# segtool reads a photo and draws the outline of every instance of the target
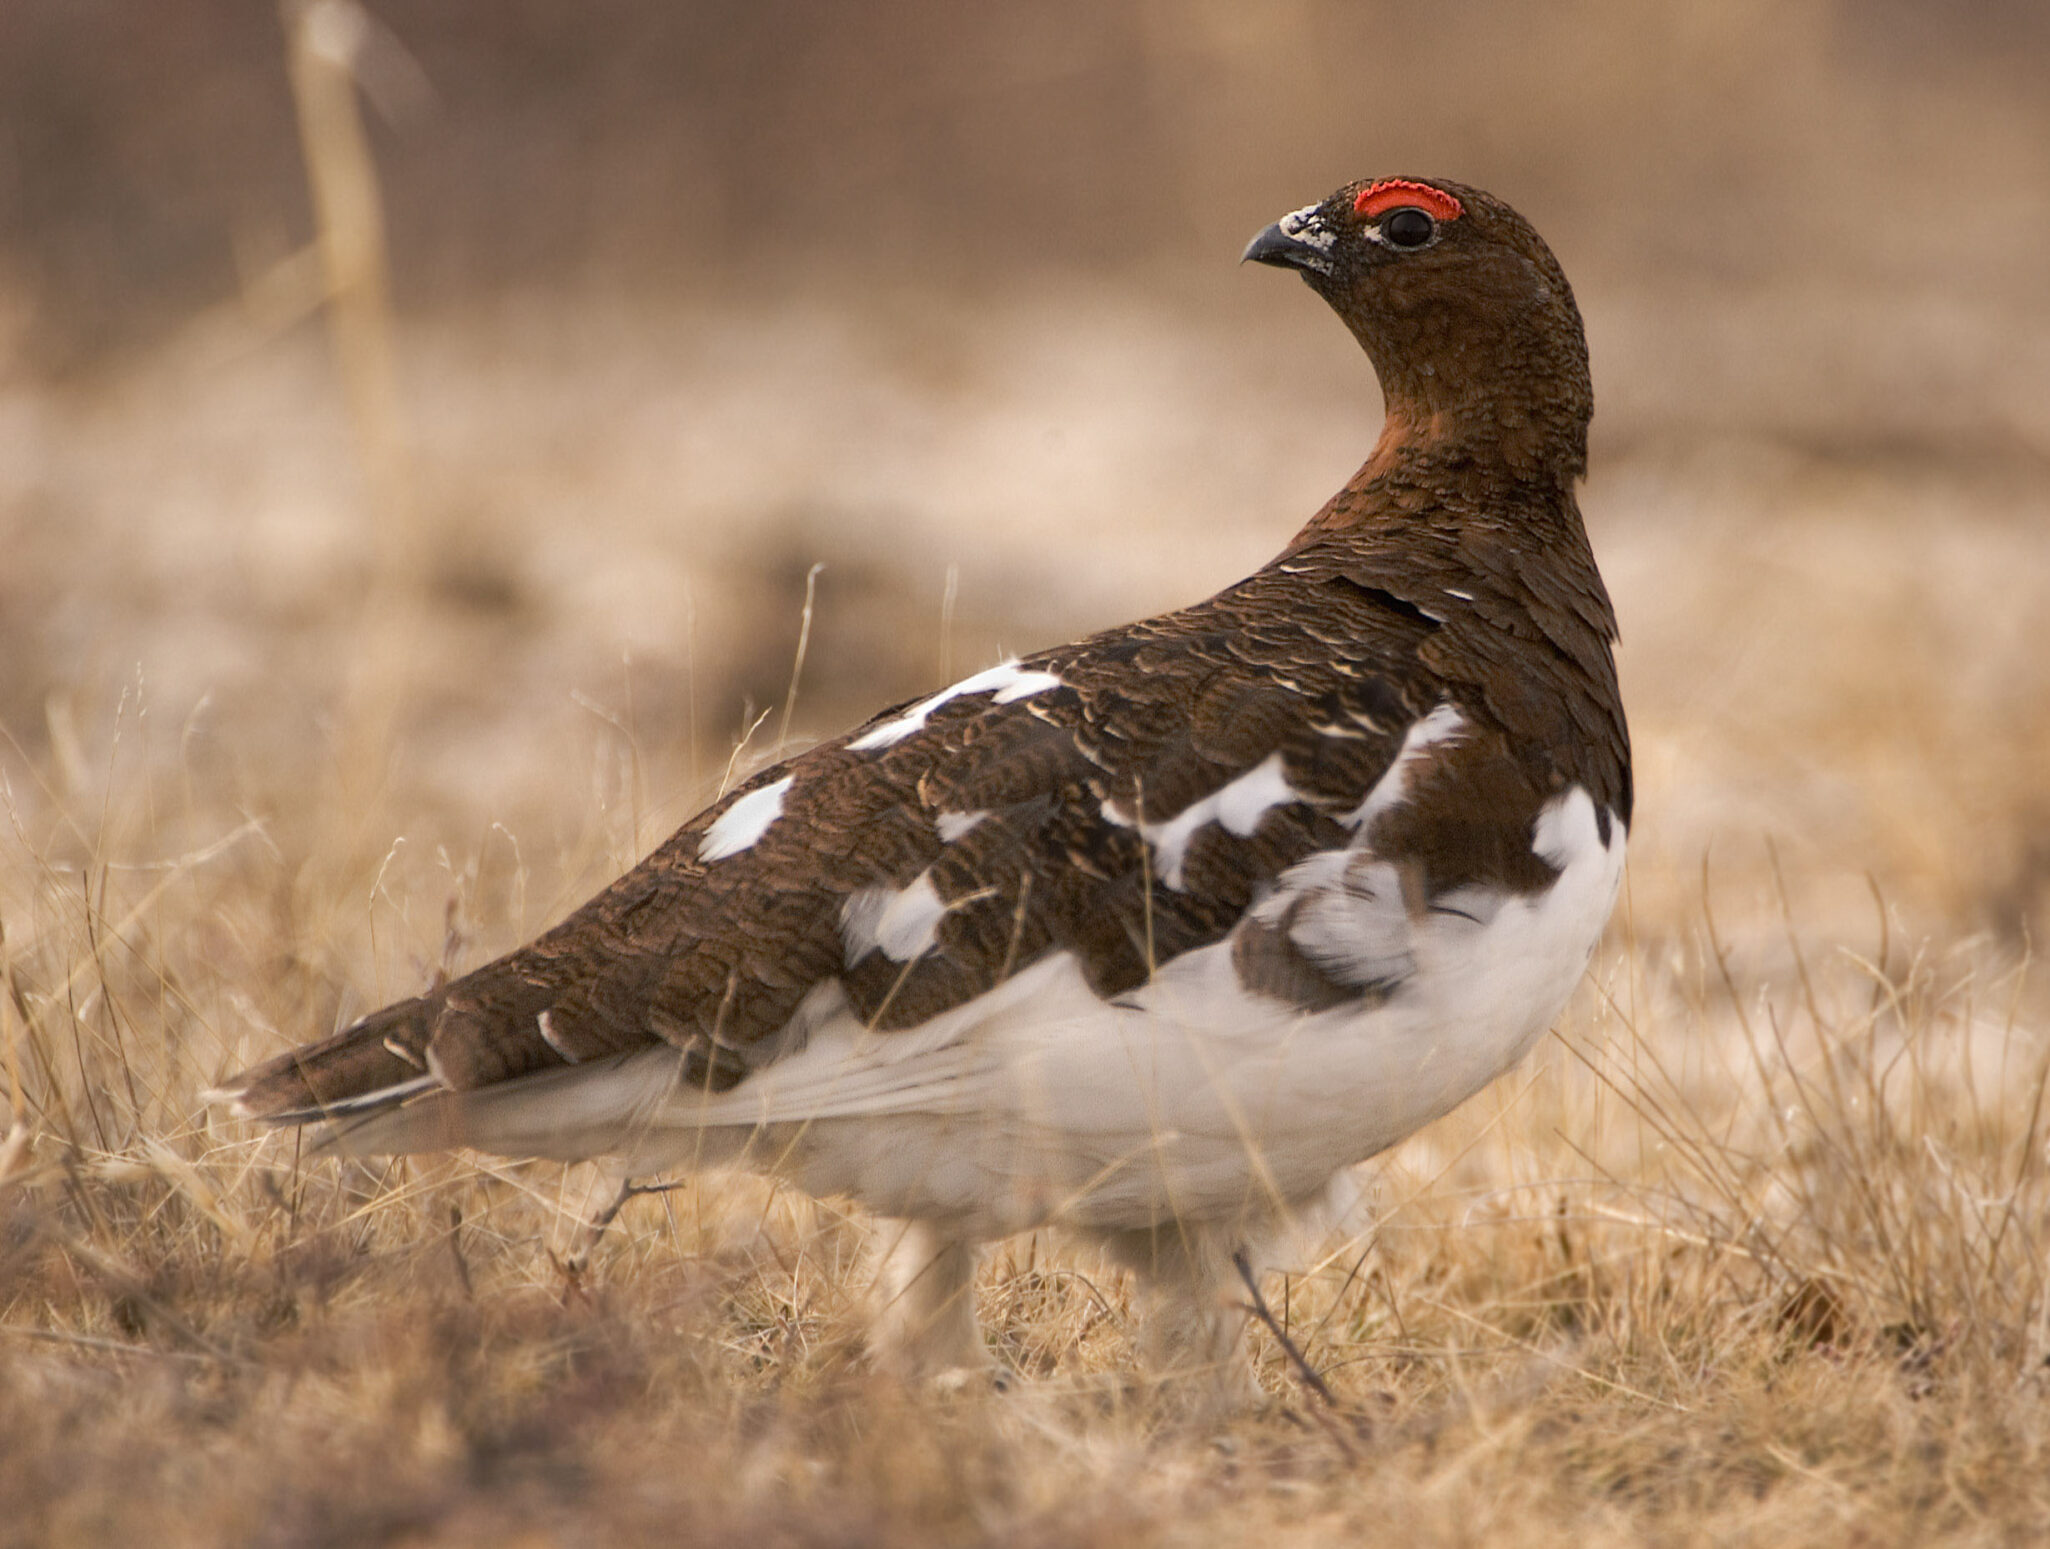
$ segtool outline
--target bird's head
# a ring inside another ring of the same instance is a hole
[[[1380,377],[1391,421],[1403,420],[1412,434],[1481,431],[1498,441],[1504,428],[1542,431],[1546,460],[1569,479],[1582,472],[1592,400],[1583,327],[1571,290],[1552,252],[1529,224],[1508,205],[1481,191],[1448,180],[1405,178],[1362,179],[1283,217],[1253,238],[1243,259],[1297,270],[1343,319],[1365,349]]]

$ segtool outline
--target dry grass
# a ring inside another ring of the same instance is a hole
[[[1025,1382],[1007,1395],[911,1399],[869,1378],[861,1362],[862,1223],[744,1177],[634,1201],[582,1269],[564,1267],[582,1179],[545,1166],[320,1163],[205,1113],[194,1094],[233,1066],[517,940],[629,860],[718,782],[740,725],[785,691],[809,559],[824,555],[798,737],[983,656],[1200,589],[1272,547],[1280,528],[1228,521],[1233,509],[1303,510],[1371,415],[1359,389],[1308,424],[1236,378],[1160,364],[1166,329],[1142,315],[1040,351],[1124,384],[1112,428],[1018,450],[1018,425],[1057,422],[1070,387],[1012,344],[1047,321],[930,322],[928,353],[901,364],[842,322],[835,388],[747,425],[789,382],[731,341],[779,322],[679,317],[638,346],[605,332],[565,363],[517,319],[457,320],[414,339],[421,477],[433,524],[406,649],[383,651],[389,751],[372,761],[347,726],[375,565],[347,510],[347,446],[303,434],[325,389],[311,348],[276,346],[225,365],[166,356],[110,396],[35,399],[51,451],[34,492],[83,522],[39,557],[44,648],[75,631],[44,698],[8,720],[2,1056],[17,1130],[0,1168],[0,1541],[28,1543],[663,1540],[1139,1542],[1277,1536],[1292,1542],[2010,1541],[2050,1526],[2046,1004],[2024,961],[2043,908],[2042,791],[2050,683],[2029,626],[2050,603],[2040,498],[2029,480],[1738,451],[1612,455],[1588,502],[1619,602],[1646,789],[1626,906],[1582,996],[1536,1062],[1375,1169],[1371,1212],[1267,1293],[1340,1402],[1326,1415],[1260,1338],[1272,1409],[1219,1436],[1177,1429],[1128,1394],[1127,1287],[1049,1235],[1009,1244],[984,1276],[990,1340]],[[1280,448],[1328,438],[1330,469],[1277,463],[1203,487],[1184,467],[1193,426],[1226,424]],[[848,503],[751,532],[743,522],[807,476],[763,440],[812,417],[811,486]],[[945,535],[945,512],[1003,447],[1019,472],[983,525]],[[1067,590],[998,584],[1051,568],[1050,545],[1088,545],[1105,578]],[[483,336],[517,339],[558,394],[468,364]],[[1044,491],[1070,480],[1134,511],[1130,531],[1103,532]],[[879,451],[844,477],[841,450],[927,426],[915,480]],[[887,535],[925,530],[933,545],[893,560]],[[127,502],[131,545],[91,522]],[[1162,559],[1169,515],[1193,536]]]
[[[1859,285],[1696,273],[1677,287],[1578,261],[1604,404],[1587,511],[1619,606],[1642,789],[1625,905],[1580,997],[1532,1064],[1370,1169],[1369,1208],[1265,1292],[1337,1403],[1320,1404],[1260,1335],[1269,1409],[1219,1434],[1182,1427],[1132,1392],[1127,1285],[1046,1233],[994,1253],[981,1292],[993,1351],[1023,1378],[1007,1394],[904,1395],[863,1367],[864,1223],[752,1178],[708,1178],[632,1202],[585,1261],[569,1252],[589,1182],[575,1170],[453,1160],[344,1165],[220,1120],[196,1096],[225,1072],[522,939],[627,864],[717,788],[746,726],[801,741],[993,655],[1199,595],[1262,560],[1358,460],[1374,416],[1357,358],[1303,297],[1248,312],[1216,291],[1021,283],[972,306],[912,289],[713,307],[570,291],[409,318],[395,383],[342,340],[346,395],[318,338],[276,328],[318,289],[303,258],[250,298],[88,382],[0,381],[0,732],[0,1544],[753,1543],[2024,1543],[2050,1532],[2050,1001],[2027,959],[2050,920],[2050,572],[2042,315],[1869,272]],[[802,609],[819,562],[797,715],[786,713]]]

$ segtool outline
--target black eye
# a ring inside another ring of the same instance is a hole
[[[1430,240],[1435,230],[1435,222],[1424,209],[1413,207],[1404,207],[1392,211],[1383,219],[1380,229],[1384,237],[1395,246],[1406,248],[1419,248]]]

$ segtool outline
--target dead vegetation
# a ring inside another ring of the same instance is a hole
[[[1899,222],[1872,266],[1631,269],[1628,236],[1647,209],[1582,247],[1602,413],[1586,510],[1621,616],[1641,797],[1625,903],[1579,999],[1531,1064],[1369,1170],[1366,1208],[1261,1290],[1332,1402],[1256,1334],[1270,1408],[1220,1434],[1176,1425],[1129,1387],[1128,1286],[1046,1233],[992,1254],[980,1292],[1007,1392],[907,1395],[869,1374],[861,1353],[864,1223],[752,1178],[713,1177],[633,1200],[585,1252],[579,1171],[456,1160],[343,1165],[219,1119],[197,1094],[229,1070],[522,939],[639,855],[743,763],[1012,649],[1193,597],[1256,564],[1352,469],[1375,419],[1363,368],[1306,298],[1269,297],[1250,314],[1210,290],[1040,278],[997,295],[875,285],[736,300],[580,288],[449,301],[404,317],[387,365],[290,323],[345,280],[308,258],[87,377],[0,373],[0,712],[0,1544],[676,1543],[2011,1544],[2050,1534],[2050,1001],[2029,958],[2050,919],[2050,563],[2043,297],[2020,280],[1935,289]],[[1149,89],[1234,53],[1228,8],[1213,7]],[[1287,76],[1330,18],[1310,4],[1246,68]],[[1684,28],[1682,56],[1734,69],[1734,33]],[[1830,52],[1821,6],[1782,44],[1812,63]],[[1845,134],[1868,101],[1837,78],[1824,95]],[[1998,113],[1978,101],[1945,131],[1970,139]]]
[[[572,1255],[585,1181],[561,1169],[305,1160],[291,1136],[256,1137],[203,1108],[196,1094],[230,1067],[499,949],[613,872],[720,780],[745,715],[746,678],[707,664],[756,652],[785,693],[805,575],[756,595],[777,647],[734,638],[711,606],[667,614],[613,588],[666,583],[635,551],[664,554],[651,516],[616,487],[581,497],[614,526],[560,535],[512,505],[484,596],[428,577],[380,763],[336,725],[348,706],[369,573],[277,604],[297,557],[250,547],[237,500],[317,499],[312,475],[277,470],[182,533],[188,563],[219,563],[211,598],[163,586],[133,554],[95,560],[111,590],[132,589],[122,648],[145,663],[117,672],[78,659],[32,725],[9,725],[0,1029],[12,1133],[0,1163],[0,1538],[14,1542],[1167,1541],[1284,1536],[1289,1542],[1906,1542],[2025,1537],[2050,1522],[2045,1000],[2026,960],[2043,906],[1998,834],[2028,832],[2040,795],[2024,748],[2044,746],[2045,674],[2025,628],[2050,603],[2050,570],[2024,499],[1927,480],[1941,541],[1920,520],[1852,509],[1880,476],[1805,474],[1837,503],[1771,529],[1772,503],[1804,482],[1751,490],[1751,512],[1700,515],[1697,486],[1654,460],[1630,460],[1589,493],[1624,628],[1644,776],[1640,836],[1623,912],[1575,1008],[1536,1061],[1372,1171],[1372,1202],[1264,1292],[1290,1337],[1332,1389],[1328,1409],[1260,1335],[1269,1412],[1220,1436],[1163,1424],[1121,1377],[1131,1364],[1126,1286],[1051,1235],[1019,1240],[991,1258],[982,1283],[991,1341],[1018,1380],[1005,1394],[908,1397],[873,1379],[861,1358],[864,1226],[757,1180],[716,1177],[631,1202],[585,1262]],[[901,609],[821,576],[797,737],[937,678],[944,573]],[[1068,626],[1024,616],[985,582],[1016,534],[952,547],[957,663],[998,633]],[[204,392],[166,426],[162,409],[97,405],[76,414],[147,462],[154,437],[239,434]],[[465,404],[422,422],[444,465],[461,466]],[[690,562],[692,586],[738,588],[749,551]],[[51,498],[99,499],[83,462]],[[1991,724],[2002,738],[1972,759],[1957,750]]]

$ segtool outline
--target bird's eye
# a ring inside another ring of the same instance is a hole
[[[1428,212],[1414,206],[1395,209],[1381,221],[1380,232],[1393,245],[1404,248],[1418,248],[1427,243],[1435,232],[1436,224]]]

